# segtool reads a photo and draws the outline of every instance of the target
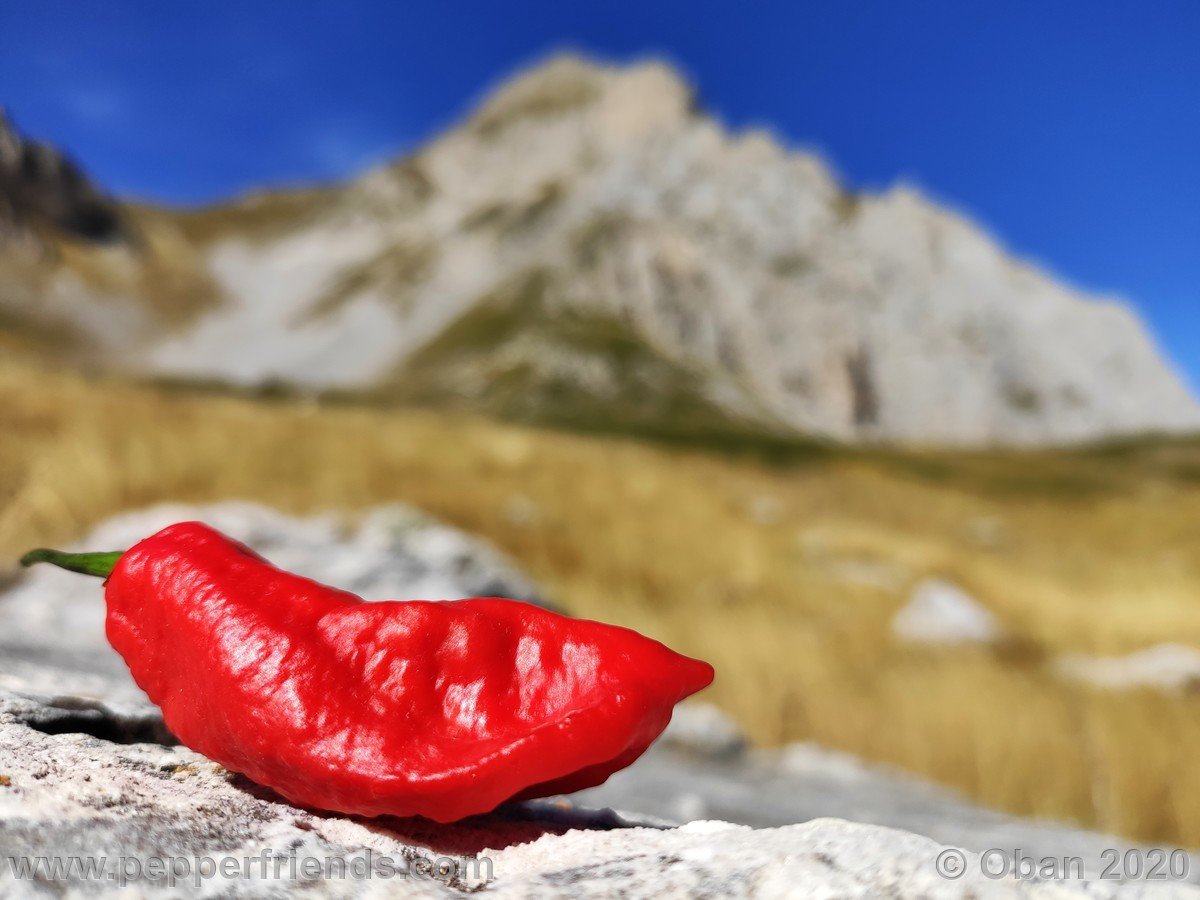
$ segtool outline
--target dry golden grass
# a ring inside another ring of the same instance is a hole
[[[1015,812],[1067,818],[1134,836],[1200,846],[1200,775],[1190,763],[1200,740],[1200,700],[1192,697],[1090,692],[1058,681],[1046,661],[1061,652],[1123,652],[1161,641],[1200,642],[1200,446],[1184,442],[1135,445],[1103,451],[1009,455],[830,453],[783,466],[615,439],[534,430],[427,412],[249,400],[86,381],[0,362],[0,569],[28,546],[74,540],[93,522],[122,508],[168,500],[254,499],[297,513],[405,500],[490,539],[511,554],[573,612],[631,625],[716,664],[719,677],[710,694],[762,742],[810,739],[919,772]],[[940,574],[962,583],[1003,619],[1015,638],[994,650],[919,651],[893,642],[886,625],[917,579]]]

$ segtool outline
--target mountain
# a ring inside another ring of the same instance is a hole
[[[47,227],[93,241],[102,242],[117,239],[122,231],[118,207],[93,186],[75,165],[55,148],[45,143],[25,140],[20,134],[4,109],[0,106],[0,226],[6,233],[15,234],[28,228]]]
[[[144,370],[144,351],[174,325],[193,320],[195,311],[206,304],[216,305],[218,292],[207,270],[207,261],[173,223],[174,216],[120,204],[91,182],[76,164],[53,146],[24,138],[0,107],[0,355],[30,356],[103,368]]]
[[[0,326],[38,353],[146,374],[376,395],[402,401],[466,407],[525,421],[685,435],[819,435],[846,441],[892,441],[970,446],[1063,443],[1150,431],[1200,428],[1200,410],[1129,307],[1080,294],[1005,252],[975,225],[901,185],[878,195],[848,193],[816,156],[786,150],[765,132],[731,134],[700,110],[686,82],[658,62],[615,68],[564,55],[524,73],[496,91],[466,120],[410,156],[342,185],[262,194],[186,213],[126,204],[122,239],[97,243],[59,234],[0,245]]]

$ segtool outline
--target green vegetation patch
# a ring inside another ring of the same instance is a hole
[[[539,268],[518,277],[471,307],[467,313],[414,355],[393,379],[397,396],[421,404],[469,407],[509,420],[587,432],[633,434],[655,439],[741,450],[810,453],[815,443],[788,434],[767,415],[739,417],[704,396],[703,387],[721,376],[667,357],[620,317],[549,302],[554,288],[553,274]]]

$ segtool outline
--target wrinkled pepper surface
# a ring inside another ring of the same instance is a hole
[[[444,823],[491,810],[505,801],[565,793],[596,785],[640,756],[665,727],[677,702],[711,683],[713,668],[628,629],[563,616],[523,602],[491,598],[372,602],[273,567],[250,549],[199,522],[172,525],[120,554],[66,554],[41,549],[25,555],[24,564],[43,561],[106,578],[107,636],[181,743],[275,791],[297,805],[360,815],[423,816]]]

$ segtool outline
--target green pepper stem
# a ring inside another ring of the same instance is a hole
[[[20,564],[25,568],[44,561],[70,571],[102,578],[108,578],[124,551],[84,553],[69,553],[43,548],[39,548],[30,551],[20,558]]]

